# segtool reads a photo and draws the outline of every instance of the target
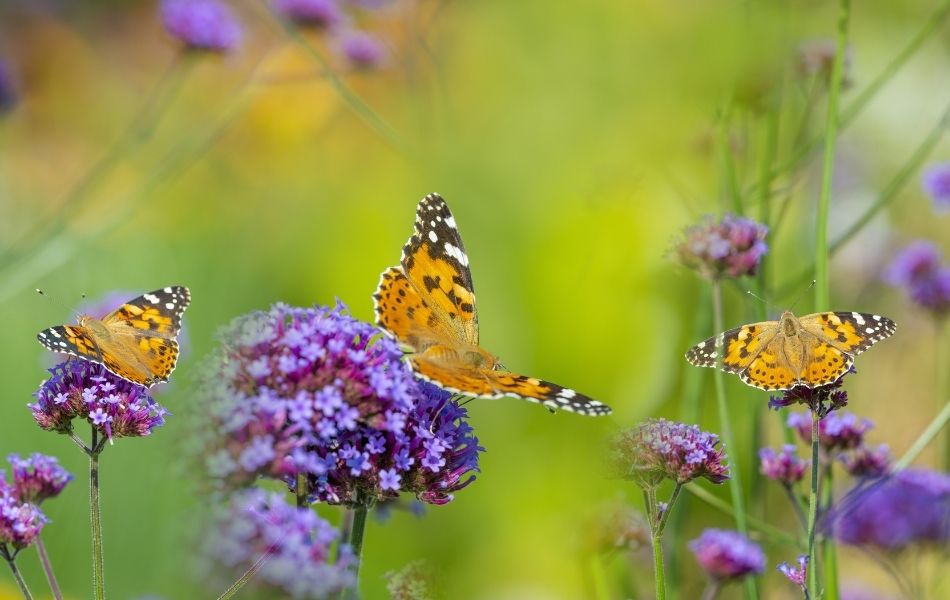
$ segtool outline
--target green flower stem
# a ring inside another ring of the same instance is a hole
[[[732,457],[730,468],[730,476],[731,480],[729,485],[732,501],[733,514],[737,529],[745,536],[748,532],[747,517],[744,503],[742,486],[738,461],[738,454],[731,428],[731,421],[726,400],[725,391],[724,375],[721,369],[717,368],[713,372],[722,441]],[[715,278],[712,282],[712,295],[714,331],[719,332],[724,331],[724,324],[721,282]],[[758,599],[758,591],[755,577],[747,577],[745,583],[746,597],[752,600]],[[719,342],[717,338],[717,355],[720,361],[723,354],[723,348],[719,347]]]
[[[812,410],[811,442],[812,452],[811,483],[809,497],[809,505],[807,529],[807,553],[808,557],[807,574],[808,579],[807,586],[809,597],[819,599],[818,591],[816,555],[815,550],[815,537],[817,521],[819,477],[819,426],[820,418],[817,411]]]
[[[354,579],[354,586],[349,590],[345,590],[341,593],[341,597],[356,599],[358,597],[359,583],[359,574],[362,558],[362,552],[365,529],[368,513],[372,501],[361,492],[357,491],[356,496],[356,508],[348,509],[352,514],[352,524],[348,541],[351,548],[354,561],[353,571]]]
[[[223,594],[219,596],[217,600],[227,600],[233,596],[248,582],[253,578],[271,556],[274,550],[275,546],[270,546],[247,571],[226,590]]]
[[[669,520],[669,517],[678,498],[682,489],[682,484],[677,483],[675,486],[670,498],[667,504],[666,509],[661,516],[656,528],[656,534],[662,536],[663,533]]]
[[[654,562],[655,586],[656,591],[655,596],[656,600],[666,600],[666,592],[665,575],[663,562],[662,537],[655,532],[651,537]]]
[[[824,141],[824,154],[816,220],[815,309],[821,311],[829,309],[830,301],[829,278],[828,224],[830,200],[838,127],[839,101],[850,14],[850,0],[840,0],[840,13],[837,30],[835,55],[832,68]]]
[[[840,596],[837,568],[837,560],[836,545],[833,536],[824,535],[821,540],[824,559],[824,572],[825,576],[823,600],[838,600]],[[822,504],[825,508],[825,515],[833,505],[833,470],[830,463],[824,468],[823,499]]]
[[[804,531],[807,527],[807,517],[804,511],[801,500],[795,492],[793,486],[789,484],[783,484],[782,486],[792,506],[798,520]]]
[[[610,600],[609,588],[603,562],[600,557],[595,551],[589,559],[589,565],[595,600]]]
[[[21,573],[16,565],[15,560],[16,552],[10,554],[7,548],[6,544],[0,544],[0,554],[6,561],[19,587],[21,592],[26,600],[33,600],[33,597]]]
[[[93,551],[93,576],[94,596],[95,600],[105,600],[104,581],[103,538],[102,533],[100,503],[99,458],[102,449],[98,439],[98,432],[93,424],[92,429],[92,440],[90,445],[92,449],[89,454],[89,485],[90,517]]]
[[[797,538],[778,528],[756,518],[750,515],[747,520],[750,528],[759,532],[773,541],[797,547],[801,545]],[[687,491],[710,506],[725,514],[730,515],[735,514],[732,506],[717,497],[707,490],[693,483],[689,483],[684,486]]]
[[[727,106],[722,112],[718,129],[718,148],[721,165],[723,194],[728,199],[732,206],[732,210],[738,215],[743,215],[743,205],[741,193],[739,189],[738,176],[734,158],[728,125],[731,107]]]
[[[917,439],[914,443],[894,465],[894,472],[904,469],[909,466],[919,455],[923,450],[939,433],[950,420],[950,399],[948,399],[940,413],[934,419]]]
[[[41,564],[47,579],[52,594],[55,600],[64,600],[50,560],[41,536],[38,535],[34,541],[40,560]]]
[[[295,492],[296,504],[297,508],[303,508],[307,506],[307,497],[309,492],[308,487],[308,483],[306,474],[301,472],[297,474],[296,479]]]
[[[715,600],[721,588],[721,584],[715,580],[710,580],[707,584],[701,596],[700,600]]]

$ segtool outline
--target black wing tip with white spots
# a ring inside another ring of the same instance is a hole
[[[714,368],[719,366],[719,356],[717,348],[722,346],[722,339],[725,335],[723,334],[705,340],[696,344],[689,349],[685,355],[686,360],[693,366]]]
[[[847,319],[854,321],[856,332],[866,339],[861,345],[853,349],[851,353],[855,355],[862,353],[876,343],[892,336],[896,331],[897,326],[895,322],[887,317],[871,313],[847,312],[839,312],[835,314],[840,318]]]

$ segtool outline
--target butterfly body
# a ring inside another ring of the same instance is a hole
[[[377,324],[396,339],[413,349],[407,359],[418,376],[448,391],[472,397],[489,398],[513,396],[540,403],[551,409],[562,409],[587,415],[603,415],[612,412],[609,407],[573,390],[536,378],[510,372],[503,368],[496,356],[480,346],[475,296],[468,261],[454,218],[444,200],[435,193],[421,199],[416,212],[415,231],[403,249],[401,264],[384,271],[374,297]]]
[[[41,344],[49,350],[64,353],[101,364],[120,377],[147,387],[167,380],[176,365],[179,352],[177,338],[181,325],[181,316],[190,301],[190,294],[187,288],[180,286],[171,286],[148,293],[127,302],[101,319],[86,315],[79,316],[77,325],[64,325],[49,328],[40,332],[37,337]]]
[[[767,390],[786,390],[798,386],[813,388],[832,383],[852,368],[854,357],[875,343],[893,334],[897,326],[890,319],[877,315],[854,312],[821,312],[798,317],[786,310],[778,320],[742,325],[693,346],[685,356],[692,365],[718,368],[737,375],[748,385]]]

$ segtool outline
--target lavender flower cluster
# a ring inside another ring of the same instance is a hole
[[[940,250],[933,243],[923,240],[918,240],[909,244],[896,255],[887,269],[884,276],[887,282],[904,290],[914,303],[940,317],[950,314],[950,265],[944,263]]]
[[[778,453],[771,448],[762,448],[759,452],[761,473],[770,479],[788,486],[798,483],[804,476],[805,471],[809,468],[811,461],[800,458],[797,454],[795,445],[786,443]]]
[[[69,360],[50,369],[51,377],[42,383],[35,395],[36,402],[28,405],[36,422],[42,429],[67,434],[72,431],[74,418],[86,420],[107,438],[148,436],[156,428],[164,424],[168,411],[152,399],[147,389],[117,376],[98,364],[83,360]]]
[[[740,579],[753,574],[761,574],[765,569],[766,558],[760,546],[749,539],[738,531],[723,530],[710,528],[703,531],[699,538],[693,540],[687,545],[702,568],[711,579],[724,582]]]
[[[656,486],[666,477],[680,485],[702,476],[716,484],[722,483],[729,477],[723,448],[717,448],[720,439],[714,434],[702,431],[698,427],[661,419],[651,419],[637,428],[623,432],[615,440],[613,446],[615,469],[624,477],[632,479],[645,487]]]
[[[352,67],[360,69],[369,69],[379,67],[385,63],[387,56],[387,49],[381,40],[374,34],[356,29],[352,25],[355,20],[366,20],[364,16],[357,13],[370,13],[382,7],[386,2],[371,1],[309,0],[274,0],[273,6],[276,11],[299,27],[315,29],[331,34],[336,40],[334,45],[341,55],[345,57]]]
[[[12,556],[6,545],[12,546],[14,550],[12,554],[32,544],[49,521],[38,506],[45,500],[59,495],[68,483],[72,480],[72,476],[60,466],[56,458],[36,453],[24,459],[13,453],[8,457],[13,473],[13,485],[8,483],[0,470],[0,550],[7,556]]]
[[[765,241],[768,230],[766,226],[746,218],[726,213],[718,223],[710,217],[684,231],[683,238],[676,247],[676,252],[682,264],[697,271],[706,278],[715,279],[725,276],[736,278],[746,275],[754,275],[762,259],[769,249]]]
[[[921,184],[926,194],[931,198],[935,211],[939,214],[945,214],[950,213],[950,163],[939,163],[930,166],[924,170],[921,180]]]
[[[312,500],[337,504],[353,504],[362,499],[386,499],[408,491],[427,503],[442,504],[473,480],[481,448],[465,420],[467,413],[439,389],[415,380],[395,342],[379,334],[377,328],[348,316],[342,303],[333,308],[295,308],[283,305],[238,319],[222,335],[221,350],[204,371],[200,404],[209,408],[200,450],[209,476],[230,487],[244,486],[261,476],[282,480],[293,488],[298,473],[306,474]]]

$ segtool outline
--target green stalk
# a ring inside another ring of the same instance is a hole
[[[296,479],[295,492],[296,504],[297,508],[303,508],[307,506],[308,486],[307,475],[302,472],[297,474]]]
[[[64,600],[57,580],[54,573],[51,562],[41,537],[38,535],[35,540],[34,544],[36,547],[40,561],[52,593],[55,600]]]
[[[660,535],[654,533],[651,537],[654,562],[655,586],[656,591],[655,596],[656,600],[666,600],[666,589],[662,547]]]
[[[701,596],[700,600],[714,600],[718,595],[721,585],[717,580],[710,580],[707,584]]]
[[[895,462],[893,470],[895,472],[903,469],[909,466],[919,455],[923,450],[939,433],[950,420],[950,399],[948,399],[940,412],[917,439],[914,443],[899,460]]]
[[[802,502],[793,489],[792,485],[786,483],[782,485],[791,504],[802,529],[807,529],[807,517],[802,506]]]
[[[745,510],[737,450],[732,432],[730,417],[726,400],[725,391],[724,375],[721,368],[715,368],[714,373],[714,380],[722,440],[732,459],[730,466],[730,482],[729,487],[732,499],[733,514],[737,529],[744,535],[748,533],[747,516]],[[712,282],[712,292],[714,329],[717,333],[724,331],[721,281],[715,278]],[[755,577],[747,577],[745,583],[746,597],[754,600],[758,598],[758,591]],[[720,362],[725,352],[717,337],[717,355]]]
[[[357,507],[346,510],[352,513],[352,524],[348,541],[351,548],[354,561],[353,571],[354,579],[354,585],[348,590],[342,590],[340,597],[353,599],[358,598],[359,582],[359,574],[362,558],[362,551],[366,522],[371,500],[361,492],[357,491],[355,500]]]
[[[610,600],[609,588],[603,563],[600,556],[595,551],[589,560],[590,568],[595,600]]]
[[[807,572],[808,580],[807,585],[809,597],[815,599],[819,598],[818,591],[816,554],[815,549],[815,537],[817,521],[819,481],[819,426],[820,418],[817,410],[811,410],[812,424],[811,436],[812,454],[811,483],[809,497],[809,505],[807,531],[807,540],[808,562]]]
[[[7,549],[6,544],[0,544],[0,553],[8,564],[21,592],[26,600],[33,600],[33,597],[24,579],[15,562],[15,554],[17,553],[10,554]]]
[[[220,596],[216,600],[226,600],[234,596],[245,584],[251,580],[262,567],[270,557],[273,551],[273,545],[267,549],[253,565]]]
[[[104,573],[103,542],[100,505],[99,460],[101,449],[97,440],[98,432],[93,424],[92,429],[92,440],[90,446],[91,450],[89,454],[90,484],[89,492],[91,529],[93,550],[93,576],[94,596],[95,600],[104,600],[105,596],[104,587]]]
[[[824,560],[824,567],[825,580],[823,600],[838,600],[840,596],[837,568],[837,560],[836,545],[833,536],[823,536],[822,541]],[[822,504],[825,508],[825,515],[833,507],[833,471],[831,463],[824,468],[823,499]]]
[[[718,131],[718,146],[721,164],[723,180],[722,184],[725,197],[731,202],[733,212],[739,215],[743,215],[743,206],[741,194],[739,188],[738,178],[729,135],[728,123],[731,106],[724,110],[720,120]]]
[[[850,14],[850,0],[840,0],[840,13],[837,31],[836,50],[831,76],[824,142],[824,156],[816,222],[815,309],[821,311],[829,309],[830,301],[829,278],[828,224],[829,210],[838,126],[839,101]]]
[[[750,515],[748,515],[748,522],[751,528],[766,536],[773,541],[799,547],[800,545],[799,540],[795,537],[780,529],[756,518]],[[731,505],[717,497],[707,490],[693,483],[684,486],[691,494],[726,515],[732,515],[734,511]]]

